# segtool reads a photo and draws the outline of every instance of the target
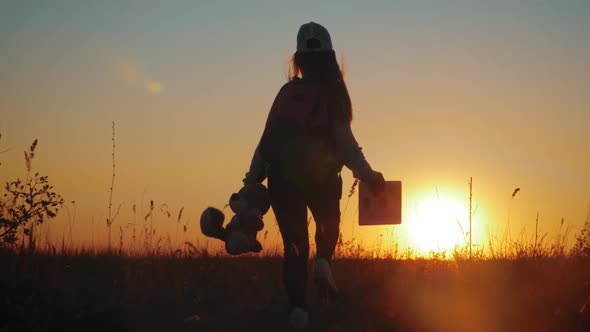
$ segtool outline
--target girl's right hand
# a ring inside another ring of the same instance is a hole
[[[371,190],[375,195],[379,194],[385,190],[385,180],[383,174],[379,172],[375,171],[374,170],[372,179],[368,182],[369,186],[370,184]]]

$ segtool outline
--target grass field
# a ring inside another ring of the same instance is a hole
[[[203,256],[196,258],[154,257],[139,258],[105,255],[7,255],[0,257],[0,331],[47,331],[51,330],[104,331],[126,330],[139,331],[285,331],[287,315],[286,295],[281,282],[281,257],[249,257],[231,258]],[[309,306],[312,331],[465,331],[590,331],[590,319],[587,308],[582,308],[590,292],[590,261],[570,258],[545,258],[539,259],[458,261],[444,260],[338,259],[333,264],[334,274],[342,293],[338,300],[325,304],[309,286]]]
[[[0,332],[7,331],[285,331],[289,309],[281,278],[282,261],[279,248],[261,255],[232,257],[222,254],[209,255],[206,245],[185,242],[186,224],[181,223],[183,207],[177,214],[174,245],[169,236],[164,238],[152,228],[156,207],[152,200],[138,232],[133,228],[131,242],[125,241],[121,224],[118,240],[111,239],[112,225],[118,214],[112,203],[115,163],[114,155],[115,141],[113,122],[113,169],[107,222],[109,245],[100,252],[72,247],[71,225],[69,229],[70,247],[66,246],[66,234],[62,236],[61,247],[47,240],[42,227],[33,227],[54,218],[65,202],[50,186],[46,177],[31,172],[30,162],[35,154],[36,139],[25,154],[27,178],[6,182],[6,194],[0,198]],[[476,248],[467,244],[446,252],[432,252],[427,260],[411,251],[400,251],[395,241],[383,247],[383,237],[373,246],[362,246],[353,238],[344,242],[340,236],[332,270],[342,295],[329,303],[321,300],[310,285],[308,299],[312,331],[590,331],[590,206],[588,216],[571,249],[566,245],[570,228],[562,223],[553,243],[536,228],[532,238],[521,237],[520,242],[490,236],[487,244]],[[183,226],[182,245],[178,241],[178,226]],[[355,192],[353,183],[349,197]],[[167,221],[172,215],[166,210]]]

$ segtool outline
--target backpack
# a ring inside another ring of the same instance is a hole
[[[332,123],[324,92],[319,85],[300,79],[295,79],[284,85],[277,95],[271,109],[259,147],[262,158],[270,165],[270,173],[274,172],[279,174],[283,179],[304,189],[310,189],[320,186],[334,178],[342,170],[342,165],[335,156],[331,137]]]

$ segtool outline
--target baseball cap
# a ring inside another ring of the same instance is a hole
[[[297,52],[312,52],[332,50],[332,44],[330,35],[327,29],[321,25],[314,22],[310,22],[302,25],[299,29],[297,36]]]

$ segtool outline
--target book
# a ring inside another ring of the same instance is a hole
[[[396,225],[401,224],[402,198],[402,185],[401,181],[386,181],[384,191],[375,196],[368,184],[360,182],[359,187],[359,225]]]

